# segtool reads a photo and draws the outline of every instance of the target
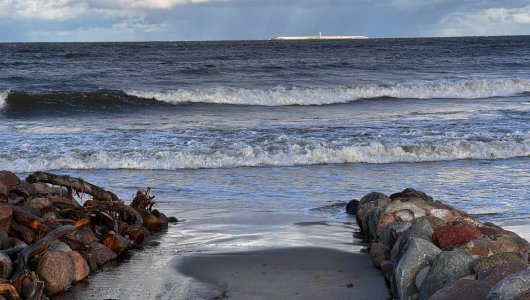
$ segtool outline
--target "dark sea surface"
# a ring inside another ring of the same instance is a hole
[[[37,170],[47,170],[79,176],[117,191],[125,200],[130,200],[136,188],[152,186],[162,207],[187,209],[194,207],[257,211],[298,211],[303,214],[321,214],[334,219],[345,219],[342,210],[311,209],[361,196],[375,189],[389,194],[410,186],[422,190],[436,198],[492,221],[530,218],[530,36],[409,39],[377,39],[346,41],[268,41],[109,43],[0,43],[0,169],[13,170],[22,176]]]

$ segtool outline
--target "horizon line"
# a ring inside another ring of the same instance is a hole
[[[288,40],[273,40],[272,36],[271,38],[257,39],[205,39],[195,40],[191,39],[175,40],[122,40],[124,41],[116,40],[105,40],[83,41],[0,41],[0,44],[15,43],[129,43],[168,42],[221,42],[254,41],[262,41],[285,42],[303,42],[303,40],[298,41]],[[380,39],[414,39],[457,38],[474,38],[481,37],[485,38],[490,37],[521,37],[530,36],[530,34],[520,34],[508,35],[505,34],[501,35],[473,35],[451,36],[421,36],[399,37],[368,37],[368,39],[358,40],[356,41],[362,41]],[[334,40],[322,40],[330,42]],[[316,40],[306,40],[310,42]]]

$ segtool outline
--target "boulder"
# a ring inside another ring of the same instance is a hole
[[[87,262],[78,252],[74,251],[69,251],[68,254],[73,263],[74,269],[74,271],[73,282],[77,282],[84,279],[85,278],[89,275],[90,271],[90,269]]]
[[[530,250],[530,244],[524,239],[516,235],[503,233],[494,235],[481,237],[471,241],[459,247],[458,249],[471,255],[488,256],[499,253],[510,252],[522,255]]]
[[[415,278],[419,271],[429,264],[430,258],[438,255],[441,250],[429,241],[418,238],[413,238],[410,242],[408,248],[397,264],[397,265],[394,271],[394,282],[396,293],[396,298],[405,300],[414,299],[418,296],[418,290],[416,287]]]
[[[496,283],[489,292],[486,298],[488,300],[506,300],[517,299],[522,297],[530,291],[530,268],[522,271],[512,274],[506,277],[502,280]]]
[[[0,252],[0,278],[6,279],[9,278],[10,275],[12,271],[12,262],[9,256],[4,253]]]
[[[356,213],[358,205],[359,205],[359,200],[353,199],[349,201],[346,206],[346,213],[348,214],[352,214],[352,215]]]
[[[386,195],[377,192],[373,192],[366,195],[360,200],[356,213],[356,219],[358,224],[363,232],[366,233],[368,232],[368,218],[372,212],[373,208],[380,208],[385,206],[391,201]]]
[[[117,258],[117,254],[115,253],[110,249],[103,245],[99,243],[96,242],[92,244],[91,249],[85,251],[85,256],[86,260],[90,263],[92,259],[94,260],[98,267],[102,266],[106,263]],[[92,268],[94,266],[90,266],[92,270]]]
[[[57,294],[67,289],[73,281],[75,272],[73,263],[67,252],[57,251],[58,252],[47,251],[39,260],[37,265],[36,272],[40,280],[44,282],[46,294],[50,296]]]
[[[380,265],[382,273],[387,280],[391,281],[391,277],[392,278],[395,266],[395,264],[387,260],[383,260]]]
[[[9,171],[3,170],[4,171],[0,171],[0,183],[1,183],[10,188],[14,186],[19,184],[21,182],[19,177],[17,176],[13,173]]]
[[[168,222],[171,223],[178,223],[178,219],[176,217],[172,216],[168,217]]]
[[[482,257],[474,262],[473,268],[476,273],[479,273],[492,268],[497,265],[512,262],[517,262],[523,264],[527,263],[520,256],[514,253],[498,253],[488,257]]]
[[[475,227],[468,225],[461,224],[457,225],[449,225],[439,228],[433,233],[432,237],[433,243],[439,247],[444,250],[451,250],[454,248],[464,244],[481,236],[482,236],[481,232]]]
[[[428,221],[423,219],[415,219],[410,223],[410,227],[397,239],[391,251],[390,256],[390,260],[395,263],[398,263],[402,256],[406,251],[411,240],[416,239],[422,239],[426,240],[430,242],[433,230]]]
[[[446,209],[433,209],[429,211],[429,215],[436,217],[442,220],[447,223],[448,222],[452,220],[454,218],[452,212]]]
[[[489,283],[491,288],[494,284],[503,279],[509,275],[522,271],[528,268],[528,265],[525,263],[517,262],[508,262],[497,265],[487,270],[481,272],[477,274],[478,279]]]
[[[395,217],[399,220],[403,221],[408,222],[413,220],[415,216],[413,211],[409,209],[401,209],[403,210],[396,211],[394,214]]]
[[[420,220],[427,220],[430,224],[433,230],[436,230],[441,227],[446,226],[446,222],[445,222],[441,219],[437,217],[428,215],[429,216],[425,216],[417,218],[418,222]]]
[[[48,246],[48,250],[53,252],[57,251],[68,252],[72,251],[70,247],[66,244],[64,242],[56,241],[52,241]]]
[[[11,220],[13,212],[11,207],[7,206],[0,206],[0,230],[5,230],[3,231],[9,232],[11,225]]]
[[[2,183],[0,183],[0,201],[7,201],[9,198],[9,190],[10,190],[8,186]]]
[[[386,245],[379,243],[375,243],[371,245],[370,254],[373,264],[376,268],[380,268],[382,260],[389,260],[390,250]]]
[[[449,283],[435,293],[429,300],[450,300],[454,299],[471,300],[484,300],[490,288],[483,282],[466,277],[460,279],[453,281]]]
[[[9,237],[6,231],[2,230],[0,230],[0,250],[2,250],[6,249],[11,248],[11,246],[10,242]]]
[[[74,239],[85,244],[89,245],[97,241],[98,240],[97,238],[90,228],[84,227],[83,227],[75,231]]]
[[[473,270],[472,265],[474,261],[473,257],[457,251],[441,251],[435,259],[421,286],[419,297],[420,300],[427,300],[435,293],[448,283],[464,277],[473,274]]]
[[[415,282],[417,289],[420,290],[423,283],[428,273],[431,268],[430,266],[426,266],[418,272],[417,276],[416,274]]]
[[[433,202],[433,198],[420,191],[417,191],[411,188],[406,188],[401,192],[392,194],[389,198],[393,201],[398,200],[402,202],[417,201]]]

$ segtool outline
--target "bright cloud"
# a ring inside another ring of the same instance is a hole
[[[441,21],[445,28],[440,31],[443,35],[451,36],[468,35],[489,35],[530,34],[530,26],[520,26],[520,24],[530,24],[530,5],[517,8],[507,8],[501,7],[482,9],[475,12],[456,12],[449,15]]]

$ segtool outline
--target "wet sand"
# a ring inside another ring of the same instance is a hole
[[[133,251],[132,256],[112,265],[105,266],[104,270],[90,277],[87,281],[76,285],[69,291],[57,299],[254,299],[388,299],[388,291],[380,271],[373,268],[369,256],[360,252],[365,244],[351,236],[357,226],[293,213],[261,212],[230,212],[217,210],[180,212],[172,211],[167,213],[189,220],[171,225],[168,232],[150,241],[142,251]]]

